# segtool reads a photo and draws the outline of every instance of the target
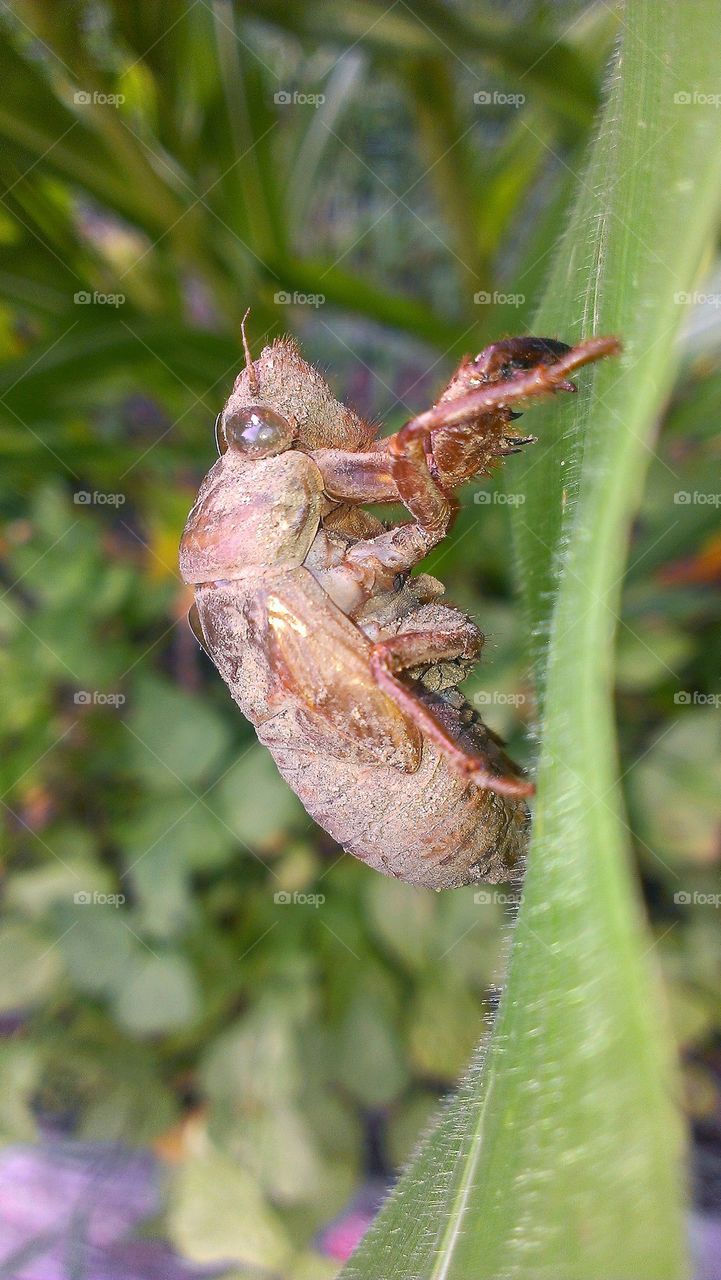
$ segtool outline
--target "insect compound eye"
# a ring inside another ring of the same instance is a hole
[[[280,454],[292,445],[293,433],[290,423],[280,414],[268,406],[257,405],[232,409],[221,414],[216,425],[216,436],[220,453],[231,448],[251,458],[257,459]]]
[[[228,446],[223,432],[222,421],[222,412],[217,415],[214,428],[215,438],[218,455],[221,456],[227,451]]]

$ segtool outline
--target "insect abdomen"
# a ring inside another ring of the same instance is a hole
[[[339,613],[303,567],[260,579],[204,584],[195,592],[207,649],[241,710],[255,726],[260,740],[271,752],[280,771],[312,817],[347,851],[387,875],[437,889],[486,881],[493,883],[514,879],[520,872],[526,844],[527,811],[523,801],[480,789],[457,772],[438,748],[423,737],[418,755],[406,758],[395,750],[390,732],[388,752],[373,756],[361,740],[339,733],[337,723],[308,708],[308,691],[300,681],[280,682],[273,666],[267,634],[269,603],[277,598],[292,603],[300,589],[314,599],[318,631],[333,635],[325,610]],[[481,753],[503,773],[512,767],[483,724],[455,689],[438,696],[420,688],[416,690],[457,739],[472,752]],[[352,688],[348,657],[336,642],[335,654],[342,688]],[[340,614],[351,641],[364,656],[369,642]],[[290,621],[299,622],[300,610],[289,610]],[[388,715],[397,716],[397,709],[390,703]]]
[[[265,725],[258,735],[273,754],[280,771],[299,796],[308,812],[345,850],[385,874],[431,888],[448,888],[481,882],[499,883],[517,878],[522,873],[527,840],[528,813],[524,802],[485,791],[462,779],[435,745],[424,740],[420,768],[413,774],[404,774],[386,765],[363,766],[300,750],[292,743],[265,731]]]

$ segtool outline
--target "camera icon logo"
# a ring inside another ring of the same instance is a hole
[[[289,105],[292,101],[292,96],[290,92],[286,90],[279,90],[274,95],[273,99],[275,104],[280,105]]]
[[[691,494],[687,491],[677,491],[674,495],[674,503],[677,505],[686,505],[691,503]]]
[[[688,891],[677,891],[674,895],[674,903],[681,905],[689,905],[692,901],[692,894]]]
[[[75,92],[73,96],[73,100],[76,105],[85,105],[90,104],[92,100],[92,96],[90,92],[81,90]]]
[[[76,292],[73,296],[73,300],[75,304],[86,305],[90,304],[92,301],[92,296],[90,292],[83,290]]]
[[[486,105],[492,102],[492,94],[488,91],[479,91],[474,93],[473,100],[476,105]]]
[[[492,894],[488,891],[480,891],[474,894],[474,903],[477,905],[486,905],[492,902],[493,898]]]
[[[77,505],[88,505],[91,503],[92,495],[86,491],[78,491],[73,496],[73,502]]]
[[[692,702],[691,695],[688,691],[683,690],[674,694],[673,702],[677,705],[688,705]]]
[[[73,701],[77,705],[89,705],[92,701],[92,696],[90,692],[81,690],[75,693]]]
[[[286,305],[291,304],[292,300],[291,294],[286,291],[279,291],[274,294],[274,302],[279,305]]]
[[[686,91],[680,91],[674,94],[673,100],[675,104],[690,104],[692,101],[692,96],[690,92]]]
[[[76,891],[73,896],[73,902],[78,905],[86,905],[92,903],[92,894],[87,891]]]
[[[290,892],[286,891],[279,891],[274,894],[274,903],[286,905],[292,903],[292,896]]]

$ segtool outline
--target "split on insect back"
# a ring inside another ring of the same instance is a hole
[[[459,690],[481,652],[484,637],[472,620],[446,601],[440,581],[414,569],[451,529],[459,484],[490,472],[501,459],[534,441],[514,429],[519,404],[560,391],[576,391],[568,376],[586,364],[620,352],[616,338],[592,337],[572,347],[551,338],[506,338],[463,360],[436,403],[387,439],[340,401],[290,338],[277,339],[253,362],[245,332],[242,328],[246,362],[215,425],[219,457],[205,478],[187,522],[179,551],[182,575],[196,592],[190,620],[194,633],[311,816],[350,853],[386,874],[435,889],[517,878],[526,850],[530,784]],[[390,528],[365,508],[387,502],[403,503],[410,517]]]

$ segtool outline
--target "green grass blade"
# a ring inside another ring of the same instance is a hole
[[[324,40],[330,30],[344,43],[369,47],[385,58],[437,55],[440,47],[449,50],[464,68],[469,55],[483,55],[495,69],[512,77],[520,77],[556,111],[575,126],[587,126],[597,103],[597,91],[593,73],[566,38],[566,32],[539,31],[534,23],[519,24],[484,12],[482,6],[469,6],[468,13],[433,0],[389,6],[376,0],[358,0],[353,6],[334,0],[290,6],[280,0],[256,0],[254,13],[305,38]]]
[[[682,1217],[681,1138],[658,999],[647,970],[650,942],[642,926],[627,862],[627,837],[618,792],[612,703],[613,641],[630,524],[637,505],[657,413],[673,377],[673,344],[683,313],[673,295],[691,288],[713,227],[721,186],[721,113],[710,103],[675,101],[675,94],[711,94],[721,51],[721,32],[709,0],[678,6],[641,0],[628,9],[605,114],[537,324],[541,332],[571,338],[591,332],[618,332],[627,344],[624,358],[583,376],[581,394],[562,409],[558,400],[533,418],[543,445],[525,458],[508,483],[528,494],[518,512],[520,557],[540,679],[545,695],[534,841],[501,1009],[484,1058],[480,1056],[343,1276],[348,1280],[385,1276],[454,1280],[531,1276],[564,1280],[678,1280],[687,1274]]]

